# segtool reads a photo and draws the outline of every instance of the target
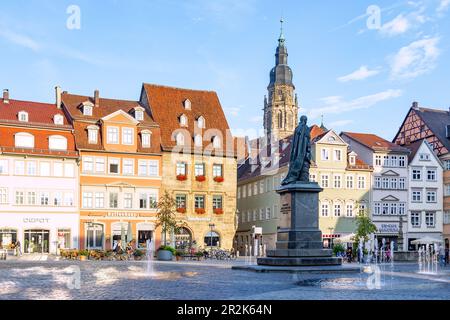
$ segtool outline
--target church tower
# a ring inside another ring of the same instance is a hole
[[[264,126],[265,132],[268,137],[277,141],[293,134],[298,122],[298,104],[297,95],[294,94],[295,88],[292,81],[293,76],[292,71],[288,64],[287,60],[288,56],[287,49],[285,45],[285,39],[283,33],[283,19],[281,19],[281,31],[275,56],[275,66],[270,73],[270,82],[268,86],[268,99],[265,95],[264,102]]]

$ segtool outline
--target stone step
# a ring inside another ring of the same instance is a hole
[[[328,249],[280,249],[276,250],[267,250],[267,256],[270,257],[331,257],[332,255],[332,250]]]
[[[323,249],[323,242],[321,241],[277,241],[276,245],[276,249]]]
[[[316,266],[337,265],[342,265],[342,258],[334,257],[267,257],[265,258],[257,258],[257,265],[274,266]]]

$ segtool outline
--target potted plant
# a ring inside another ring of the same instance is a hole
[[[186,208],[182,207],[178,208],[175,210],[179,213],[186,213]]]
[[[222,208],[215,208],[214,211],[214,213],[218,215],[222,215],[224,212]]]
[[[199,175],[195,177],[196,181],[200,182],[204,182],[206,179],[207,178],[203,175]]]
[[[204,255],[203,252],[199,251],[195,253],[195,255],[198,261],[200,261]]]
[[[338,256],[342,256],[340,255],[345,252],[345,248],[343,244],[339,243],[338,243],[333,246],[333,254],[338,257]]]
[[[156,216],[157,220],[156,228],[157,227],[161,226],[162,230],[162,246],[158,249],[157,254],[157,259],[165,261],[171,261],[175,252],[175,249],[167,245],[167,233],[174,231],[175,234],[177,230],[185,224],[176,219],[175,210],[176,206],[176,202],[174,198],[166,191],[163,195],[158,203],[158,211]]]
[[[176,250],[175,253],[176,260],[178,261],[182,260],[183,254],[184,256],[184,251],[180,250]]]
[[[213,180],[216,182],[221,183],[224,181],[224,177],[220,176],[215,176]]]
[[[142,250],[136,249],[133,253],[134,259],[137,260],[141,260],[144,255],[144,252]]]
[[[205,214],[205,209],[203,208],[196,208],[195,211],[197,214]]]
[[[183,181],[187,180],[187,176],[182,174],[178,175],[177,174],[176,179],[179,181]]]
[[[79,253],[79,257],[80,261],[86,261],[89,255],[89,251],[85,249],[86,250],[80,250]]]

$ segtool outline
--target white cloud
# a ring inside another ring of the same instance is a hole
[[[339,77],[337,80],[341,82],[347,82],[349,81],[362,80],[376,75],[381,71],[377,70],[369,70],[367,66],[361,66],[359,69],[347,75]]]
[[[325,114],[339,114],[360,109],[366,109],[374,106],[380,102],[388,100],[402,96],[402,91],[400,90],[389,89],[375,94],[364,96],[352,100],[346,101],[341,97],[337,96],[330,97],[319,99],[324,102],[324,105],[308,110],[308,115],[313,119]]]
[[[412,29],[414,29],[423,24],[430,19],[424,15],[426,8],[425,6],[421,6],[419,9],[409,13],[408,14],[402,13],[398,15],[393,19],[383,25],[380,29],[380,33],[384,36],[391,37],[403,34]],[[420,5],[416,3],[407,3],[410,5],[416,7]]]
[[[349,119],[347,120],[338,120],[330,123],[329,126],[332,128],[343,127],[347,125],[351,124],[355,121]]]
[[[30,49],[34,51],[38,51],[40,49],[40,45],[35,41],[31,38],[25,35],[17,33],[14,32],[6,29],[0,29],[0,36],[10,42],[23,47]]]
[[[403,47],[394,55],[390,58],[391,76],[392,79],[411,79],[430,71],[435,67],[436,61],[440,53],[440,51],[437,45],[439,41],[439,37],[434,37],[432,38],[426,38],[419,40],[413,42],[407,46]]]
[[[450,6],[450,0],[441,0],[438,9],[437,7],[437,11],[438,13],[442,13],[446,11],[447,11]]]

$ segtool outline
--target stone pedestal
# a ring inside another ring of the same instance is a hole
[[[267,257],[257,259],[258,265],[267,266],[334,266],[342,264],[342,258],[332,257],[332,250],[328,249],[323,249],[322,237],[322,233],[319,228],[319,204],[318,197],[322,189],[317,183],[313,182],[283,186],[276,191],[283,197],[290,196],[290,228],[281,228],[278,232],[277,237],[276,250],[267,250]]]

